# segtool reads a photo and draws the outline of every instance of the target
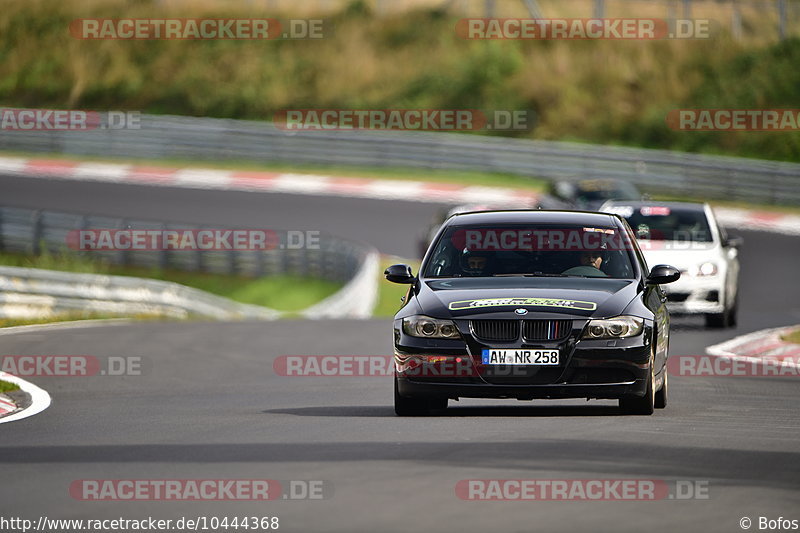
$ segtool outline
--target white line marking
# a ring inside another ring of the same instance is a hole
[[[0,379],[17,385],[31,397],[31,405],[24,409],[13,414],[0,418],[0,424],[14,421],[30,417],[43,411],[49,407],[51,403],[51,397],[46,391],[31,383],[16,376],[11,375],[4,372],[0,372]]]

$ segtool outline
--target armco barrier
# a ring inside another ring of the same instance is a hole
[[[285,131],[267,122],[170,116],[141,115],[141,129],[77,131],[0,131],[0,149],[81,156],[158,159],[175,158],[198,160],[245,160],[380,167],[393,166],[435,169],[492,171],[555,179],[570,177],[609,177],[625,179],[651,192],[767,203],[800,204],[800,164],[730,157],[689,154],[669,151],[573,143],[527,140],[468,134],[386,131]]]

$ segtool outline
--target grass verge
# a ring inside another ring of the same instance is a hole
[[[797,344],[800,344],[800,327],[792,332],[789,333],[781,337],[784,341]]]
[[[47,317],[15,318],[0,318],[0,328],[18,326],[45,324],[72,321],[122,318],[138,320],[159,320],[164,318],[159,315],[147,314],[142,314],[122,316],[111,314],[87,312],[66,312]]]
[[[17,390],[19,390],[19,386],[13,383],[8,382],[0,380],[0,394],[2,393],[9,392]]]
[[[411,260],[390,256],[382,256],[380,264],[378,286],[378,300],[373,313],[373,317],[378,318],[393,317],[402,304],[401,298],[406,295],[409,286],[387,282],[383,275],[384,270],[389,266],[394,264],[403,263],[411,265],[414,272],[418,271],[420,264],[420,260]]]

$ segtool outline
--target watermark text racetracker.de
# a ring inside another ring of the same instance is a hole
[[[468,355],[459,356],[420,354],[410,355],[397,354],[393,356],[387,355],[280,355],[273,360],[273,370],[276,375],[287,377],[350,377],[373,378],[392,376],[397,369],[407,376],[424,377],[476,377],[486,373],[490,367],[493,376],[526,376],[524,367],[517,365],[494,365],[488,367],[479,363],[480,359],[474,360]]]
[[[464,18],[456,23],[456,35],[464,39],[557,40],[642,40],[665,39],[709,39],[716,25],[709,19],[616,18],[539,18],[529,19],[507,18]]]
[[[46,354],[48,355],[0,355],[0,371],[22,378],[31,377],[82,377],[105,376],[142,376],[150,373],[151,363],[149,358],[138,356],[114,356],[100,357],[88,355]]]
[[[710,496],[709,481],[703,480],[622,479],[467,479],[456,482],[455,493],[459,499],[470,501],[524,501],[528,502],[545,501],[656,501],[669,499],[682,500],[708,500]]]
[[[666,122],[669,128],[680,131],[797,131],[800,127],[800,109],[677,109],[669,112],[666,117]]]
[[[480,252],[509,251],[582,251],[580,252],[635,250],[634,239],[625,233],[609,228],[584,227],[580,228],[487,228],[457,229],[450,237],[452,244],[459,249]],[[651,250],[688,250],[707,249],[714,242],[702,231],[675,231],[667,235],[655,230],[648,230],[646,234],[639,232],[639,248]],[[615,206],[616,214],[624,215],[626,206]],[[650,210],[658,207],[645,206]]]
[[[137,111],[110,110],[106,111],[88,110],[30,109],[8,108],[0,108],[0,130],[7,131],[67,131],[118,130],[128,129],[135,130],[141,129],[141,113]]]
[[[732,357],[708,355],[674,355],[667,358],[667,369],[670,375],[681,377],[723,377],[727,378],[746,377],[800,377],[800,356],[783,356],[771,355],[759,357]]]
[[[288,109],[276,112],[272,120],[276,127],[289,131],[334,131],[367,130],[436,131],[530,131],[535,125],[535,113],[530,110],[488,110],[466,109]]]
[[[89,502],[110,501],[265,501],[278,500],[317,500],[330,499],[333,495],[333,487],[330,482],[323,480],[230,479],[78,479],[69,484],[69,495],[76,500]]]
[[[73,38],[87,40],[261,40],[284,39],[320,39],[326,36],[326,21],[322,19],[294,19],[282,20],[270,18],[242,18],[232,19],[210,18],[176,18],[160,19],[138,18],[87,18],[72,20],[68,28]]]
[[[286,249],[320,249],[320,231],[253,229],[208,228],[204,229],[108,229],[94,229],[72,230],[66,235],[66,244],[70,249],[84,251],[117,251],[124,250],[147,251],[248,251]]]

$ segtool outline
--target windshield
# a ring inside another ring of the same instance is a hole
[[[624,216],[637,238],[646,240],[696,242],[712,242],[713,238],[704,210],[659,206],[644,206],[637,208],[630,206],[614,206],[607,211]]]
[[[616,228],[600,227],[537,225],[492,225],[450,226],[435,244],[423,271],[423,278],[527,276],[538,277],[599,277],[631,279],[636,275],[631,260],[631,245],[627,236]]]

